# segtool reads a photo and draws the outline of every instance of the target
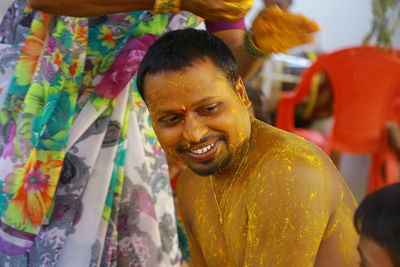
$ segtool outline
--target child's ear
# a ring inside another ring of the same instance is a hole
[[[237,81],[236,84],[235,89],[239,97],[242,101],[244,105],[248,108],[251,106],[251,102],[248,97],[244,84],[244,83],[241,77],[239,76]]]

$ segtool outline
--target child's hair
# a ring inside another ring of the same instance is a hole
[[[367,196],[361,203],[355,213],[354,222],[355,227],[358,233],[374,241],[387,251],[395,266],[400,266],[400,183],[387,186]]]

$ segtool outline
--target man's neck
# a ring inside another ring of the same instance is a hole
[[[222,170],[215,174],[214,173],[214,178],[217,183],[223,183],[228,179],[233,179],[237,175],[243,170],[243,166],[246,161],[251,153],[253,144],[253,127],[254,119],[251,122],[251,131],[249,137],[246,138],[232,156],[231,163]]]

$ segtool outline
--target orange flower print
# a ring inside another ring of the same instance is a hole
[[[99,29],[102,34],[100,35],[99,36],[99,40],[103,40],[102,43],[103,46],[106,46],[111,49],[115,47],[116,43],[114,39],[114,32],[110,27],[102,26]]]
[[[69,72],[71,76],[74,76],[75,75],[80,63],[79,60],[73,59],[69,67]]]
[[[80,45],[85,46],[87,45],[88,37],[88,27],[89,26],[85,25],[76,24],[75,34],[76,36],[76,40],[77,40],[82,44]]]
[[[55,64],[59,67],[60,67],[63,60],[63,56],[62,55],[58,49],[57,48],[54,52],[54,64]]]
[[[21,230],[34,233],[36,228],[44,222],[52,205],[56,188],[59,178],[65,153],[56,151],[44,151],[32,149],[29,158],[24,166],[16,166],[14,171],[6,180],[6,185],[3,190],[5,193],[13,195],[6,210],[7,223]]]
[[[27,37],[21,53],[20,60],[16,68],[17,73],[18,71],[18,85],[26,85],[30,83],[32,77],[38,62],[43,49],[47,33],[47,29],[50,21],[51,16],[43,13],[42,13],[42,20],[35,19],[32,24],[31,31]]]

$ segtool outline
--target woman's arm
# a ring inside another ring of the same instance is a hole
[[[30,0],[30,3],[33,8],[52,14],[82,17],[98,16],[107,14],[116,13],[129,12],[139,10],[152,10],[155,2],[155,0]],[[252,3],[252,0],[233,0],[229,1],[219,0],[181,0],[180,6],[181,10],[185,10],[211,21],[236,21],[243,17],[251,7]]]
[[[247,30],[241,29],[231,29],[219,31],[212,33],[224,41],[226,45],[230,48],[236,60],[238,67],[238,73],[246,83],[257,71],[261,66],[265,60],[265,59],[252,56],[247,52],[243,42],[244,36]]]
[[[319,28],[317,23],[304,16],[291,13],[278,7],[277,5],[269,5],[262,11],[261,11],[254,21],[249,34],[244,38],[247,28],[233,25],[230,29],[224,28],[212,31],[214,35],[220,38],[226,43],[233,53],[237,62],[239,73],[245,81],[251,78],[261,66],[265,59],[274,53],[286,53],[288,49],[298,45],[304,44],[313,41],[312,33],[316,32]]]
[[[30,5],[34,8],[52,14],[72,16],[78,17],[95,16],[103,15],[113,13],[117,13],[133,11],[138,10],[151,10],[154,5],[154,0],[30,0]]]

